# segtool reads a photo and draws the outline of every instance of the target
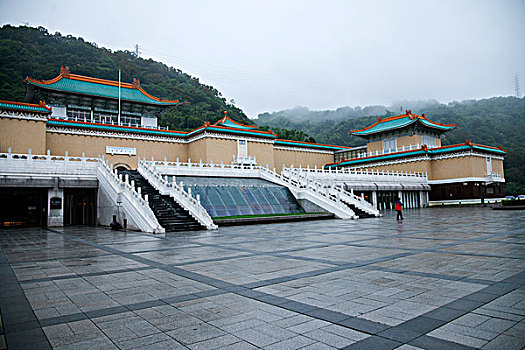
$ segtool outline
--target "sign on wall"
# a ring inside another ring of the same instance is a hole
[[[50,209],[62,209],[62,198],[58,197],[52,197],[50,200]]]
[[[114,154],[121,155],[127,155],[132,156],[136,155],[136,148],[126,147],[106,146],[106,152],[107,154],[116,155]]]

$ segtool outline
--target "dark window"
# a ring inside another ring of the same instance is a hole
[[[460,196],[462,194],[461,189],[462,188],[458,186],[457,188],[456,186],[456,191],[458,196]]]
[[[441,190],[441,195],[444,199],[446,196],[446,189],[444,188],[439,189]]]

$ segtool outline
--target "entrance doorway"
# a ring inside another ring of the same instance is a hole
[[[64,189],[64,225],[96,225],[96,189]]]
[[[19,226],[47,226],[47,188],[0,188],[0,227]]]

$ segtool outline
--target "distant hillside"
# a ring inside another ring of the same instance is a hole
[[[334,111],[310,111],[304,107],[299,107],[289,110],[260,114],[255,122],[260,125],[266,125],[272,128],[288,128],[300,130],[315,137],[316,142],[352,146],[363,145],[364,141],[360,138],[348,135],[348,131],[362,128],[375,122],[378,116],[384,117],[399,114],[407,108],[418,114],[425,113],[431,120],[442,123],[457,125],[457,129],[447,133],[443,137],[443,145],[460,143],[469,138],[475,142],[493,146],[500,145],[509,151],[505,163],[507,186],[507,192],[514,194],[525,194],[525,98],[505,97],[498,97],[489,99],[473,100],[443,104],[433,101],[405,101],[389,106],[347,107],[339,108]]]
[[[118,68],[122,70],[122,81],[131,82],[133,78],[139,78],[144,89],[155,96],[170,99],[178,99],[187,103],[172,109],[159,118],[160,124],[178,130],[189,130],[203,125],[204,121],[214,122],[222,117],[224,109],[228,111],[228,116],[237,121],[247,124],[254,124],[247,117],[242,110],[227,102],[215,88],[200,83],[199,79],[184,73],[180,70],[150,59],[146,60],[136,56],[131,51],[112,51],[69,35],[64,36],[59,33],[51,34],[45,28],[17,27],[6,25],[0,28],[0,99],[8,100],[23,101],[25,94],[24,78],[28,76],[38,79],[50,79],[56,77],[59,73],[60,66],[69,66],[72,73],[106,79],[118,80]]]

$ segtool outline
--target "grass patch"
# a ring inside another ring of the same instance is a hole
[[[308,213],[284,213],[278,214],[280,213],[274,214],[259,214],[243,215],[229,216],[217,217],[213,217],[213,220],[224,220],[229,219],[250,218],[266,217],[287,216],[295,216],[310,215],[314,215],[325,214],[327,213],[317,212],[312,212]]]

